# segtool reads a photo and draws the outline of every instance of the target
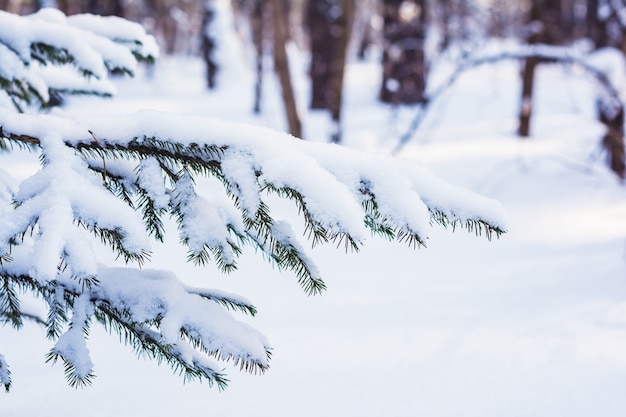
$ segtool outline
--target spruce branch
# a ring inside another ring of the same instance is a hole
[[[90,224],[80,219],[76,219],[76,224],[91,232],[95,236],[100,239],[102,243],[108,246],[120,257],[127,263],[135,262],[140,266],[147,262],[151,256],[150,252],[143,250],[139,252],[127,249],[124,245],[124,231],[116,229],[103,228],[96,224]]]
[[[37,296],[41,296],[47,292],[39,283],[30,277],[25,275],[13,275],[4,273],[0,273],[0,322],[5,323],[9,323],[15,328],[19,330],[23,325],[24,319],[46,326],[46,321],[37,315],[26,312],[21,309],[18,291],[24,293],[29,292]]]
[[[46,327],[46,332],[49,339],[54,340],[58,338],[64,325],[68,323],[68,318],[67,314],[70,297],[75,297],[76,293],[69,292],[58,281],[42,283],[27,275],[16,275],[3,272],[0,276],[0,282],[3,284],[0,290],[0,304],[7,295],[15,297],[16,301],[14,301],[12,306],[0,306],[0,316],[3,316],[5,322],[9,320],[15,326],[17,323],[14,318],[18,316],[20,329],[23,323],[22,319],[26,319],[42,325]],[[17,290],[25,293],[28,292],[42,299],[48,305],[48,314],[46,320],[36,315],[22,311],[19,307],[19,299],[17,299]],[[6,289],[7,285],[11,289]]]
[[[42,42],[35,42],[31,44],[31,58],[43,65],[53,64],[62,65],[75,63],[75,58],[66,48],[59,48],[53,45]],[[96,76],[90,70],[83,68],[77,68],[85,77]]]
[[[64,288],[61,287],[58,282],[50,284],[51,288],[50,292],[46,295],[45,299],[48,305],[48,313],[46,321],[47,332],[46,334],[49,340],[57,340],[61,335],[63,326],[69,322],[68,313],[67,296]]]
[[[64,367],[64,373],[69,385],[74,388],[84,388],[87,386],[92,384],[95,378],[95,374],[91,372],[86,375],[81,375],[78,370],[78,367],[71,360],[67,359],[59,352],[52,350],[46,354],[46,363],[56,364],[59,359],[63,361]]]
[[[488,240],[492,239],[494,235],[498,238],[507,231],[497,226],[489,223],[482,219],[461,219],[453,213],[447,213],[443,211],[429,207],[429,211],[431,216],[431,222],[438,224],[445,228],[451,228],[454,232],[457,227],[466,229],[468,232],[473,233],[477,236],[485,235]]]
[[[114,195],[130,207],[136,210],[135,197],[137,190],[135,186],[129,184],[126,177],[113,175],[109,172],[107,176],[108,181],[107,184],[107,189]],[[89,169],[98,175],[102,175],[103,171],[101,167],[90,165]]]
[[[326,285],[319,275],[319,273],[311,260],[306,257],[302,249],[296,246],[293,239],[277,238],[276,234],[276,223],[269,213],[269,208],[261,201],[255,219],[251,219],[245,215],[244,222],[247,232],[248,238],[266,257],[270,261],[280,270],[289,270],[295,273],[299,283],[308,295],[315,295],[319,294],[326,289]]]
[[[17,327],[26,316],[19,306],[18,290],[25,288],[42,298],[49,310],[45,321],[47,337],[57,342],[46,358],[52,363],[62,359],[69,384],[77,387],[90,384],[94,376],[85,343],[93,319],[134,349],[136,353],[167,364],[187,380],[198,379],[224,388],[228,380],[211,358],[230,363],[254,374],[268,370],[271,350],[262,336],[231,317],[229,310],[254,316],[258,310],[249,302],[222,292],[186,288],[175,277],[152,271],[110,271],[88,262],[72,264],[72,256],[79,258],[84,236],[90,233],[127,262],[135,262],[140,266],[149,259],[144,230],[159,242],[165,238],[164,216],[170,215],[178,224],[182,243],[188,247],[188,261],[203,265],[213,261],[224,273],[233,270],[246,244],[261,252],[276,268],[293,272],[306,294],[319,294],[326,287],[315,264],[309,259],[288,223],[275,219],[264,199],[269,193],[294,203],[304,221],[305,237],[314,245],[331,242],[358,251],[362,229],[369,228],[373,233],[421,247],[425,242],[408,224],[414,219],[409,210],[386,210],[398,193],[383,193],[376,197],[371,183],[362,180],[361,189],[355,190],[353,179],[370,172],[360,156],[353,158],[355,175],[330,168],[324,152],[280,142],[268,146],[220,136],[221,125],[198,123],[207,135],[192,143],[179,119],[165,119],[154,125],[168,125],[165,130],[145,126],[148,119],[110,119],[74,122],[49,116],[35,123],[20,115],[14,121],[9,116],[0,128],[0,149],[23,147],[39,151],[44,163],[67,169],[55,171],[89,178],[79,184],[103,202],[115,205],[125,217],[138,211],[142,217],[123,222],[98,210],[89,210],[74,202],[83,202],[70,189],[59,201],[67,206],[63,216],[50,216],[47,223],[40,220],[37,208],[22,211],[30,215],[2,247],[15,245],[29,233],[43,240],[70,230],[63,238],[74,246],[62,248],[57,272],[53,262],[43,283],[30,277],[3,274],[5,264],[11,262],[9,254],[0,256],[0,316]],[[305,162],[304,167],[333,185],[330,192],[298,175],[283,180],[281,173],[294,174],[300,167],[277,172],[271,168],[283,146]],[[476,216],[468,220],[446,210],[430,209],[430,222],[487,234],[502,231]],[[0,86],[18,106],[45,100],[40,91],[26,81],[0,78]],[[31,51],[33,60],[73,67],[78,59],[68,49],[52,47],[44,42],[34,42]],[[221,194],[203,199],[195,182],[200,177],[217,179],[223,185],[226,197]],[[126,45],[137,58],[146,58],[140,42],[115,40]],[[102,57],[107,69],[130,74],[130,70]],[[353,210],[334,213],[335,194]],[[6,372],[0,356],[0,384],[11,384]],[[65,219],[64,227],[45,229],[61,217]],[[61,90],[49,85],[49,91],[74,94],[81,90]],[[78,68],[80,76],[95,77],[94,71]],[[36,191],[19,198],[24,206]],[[422,202],[421,197],[409,186],[414,201]],[[372,180],[381,190],[389,182]],[[395,222],[395,212],[408,219]],[[89,175],[103,178],[100,185]],[[42,132],[52,132],[44,137],[35,137]],[[109,131],[111,123],[120,124]]]
[[[9,368],[8,364],[2,354],[0,354],[0,386],[4,386],[6,392],[8,393],[10,390],[12,382],[11,379],[11,372]]]
[[[237,311],[254,316],[257,314],[257,310],[255,306],[246,301],[241,300],[240,298],[232,295],[200,288],[188,288],[187,291],[191,294],[195,294],[205,299],[210,300],[219,304],[230,310]]]
[[[204,265],[213,260],[223,272],[230,272],[236,269],[236,260],[242,252],[240,245],[244,243],[245,236],[237,230],[236,226],[220,215],[217,210],[209,204],[196,193],[195,187],[195,181],[190,171],[182,170],[177,176],[171,200],[171,211],[177,222],[181,243],[188,248],[188,260],[198,265]],[[197,221],[204,217],[213,223],[213,228],[203,228],[204,236],[198,236],[196,229]],[[218,222],[217,231],[212,230]],[[200,212],[205,212],[203,217]]]
[[[0,316],[2,321],[11,323],[11,324],[15,329],[19,329],[23,326],[22,313],[20,309],[20,302],[12,280],[5,276],[0,276]]]
[[[18,133],[6,132],[0,124],[0,136],[3,140],[8,142],[7,144],[5,141],[4,149],[10,149],[9,145],[16,146],[20,149],[28,150],[33,151],[38,151],[40,148],[40,139],[33,136]]]
[[[229,353],[225,353],[221,348],[211,348],[205,343],[205,339],[201,332],[191,326],[183,326],[180,330],[181,338],[191,345],[195,349],[199,350],[217,359],[222,362],[231,362],[241,370],[250,373],[264,373],[268,368],[266,361],[255,358],[248,354],[240,355],[236,355]],[[271,358],[271,350],[266,347],[265,352],[267,361]]]
[[[59,336],[54,346],[46,356],[46,362],[50,362],[54,364],[60,359],[64,362],[64,371],[70,387],[81,388],[91,384],[95,376],[93,370],[93,366],[86,343],[90,332],[90,325],[94,309],[93,301],[90,298],[89,292],[84,292],[74,297],[66,297],[67,306],[72,310],[72,318],[68,329]],[[65,296],[69,295],[69,291],[65,291]]]
[[[138,194],[137,203],[138,208],[142,211],[143,219],[147,231],[156,239],[162,243],[165,236],[165,231],[162,216],[168,211],[164,208],[159,207],[157,208],[155,203],[148,192],[137,185],[136,189]],[[121,195],[126,198],[130,197],[128,193],[124,194]],[[121,191],[126,192],[125,187]]]
[[[131,159],[140,160],[152,157],[157,159],[162,165],[163,171],[169,171],[170,176],[175,179],[174,173],[182,169],[195,173],[205,175],[210,174],[220,177],[221,173],[221,167],[220,160],[227,147],[207,144],[202,146],[195,144],[185,145],[174,141],[159,139],[155,137],[145,136],[134,138],[125,144],[111,143],[102,138],[103,144],[95,141],[87,141],[76,144],[66,143],[69,147],[75,147],[80,153],[89,154],[95,151],[103,154],[112,159]]]
[[[364,221],[366,226],[375,234],[380,235],[390,240],[394,240],[396,237],[396,233],[388,218],[380,213],[378,203],[373,192],[371,190],[371,185],[370,181],[361,178],[359,192],[361,196],[362,200],[361,204],[364,212]]]
[[[46,325],[46,320],[36,314],[28,313],[28,312],[20,311],[21,319],[41,325],[45,327]],[[5,315],[5,313],[0,311],[0,323],[4,324],[9,322],[10,318]]]
[[[263,192],[268,191],[276,194],[281,197],[294,201],[299,212],[303,217],[305,221],[305,233],[312,243],[315,246],[319,244],[328,242],[330,238],[328,228],[317,220],[309,210],[302,194],[298,191],[290,187],[278,187],[270,183],[266,183],[261,190]]]
[[[171,344],[162,343],[160,333],[151,329],[145,324],[133,322],[128,313],[118,310],[105,300],[97,300],[94,316],[108,331],[117,333],[127,345],[131,346],[138,356],[144,355],[159,362],[165,362],[169,364],[173,371],[184,376],[185,380],[206,380],[210,387],[215,383],[220,390],[225,388],[229,380],[221,373],[199,361],[189,362],[181,350]]]
[[[227,246],[212,246],[205,244],[201,250],[188,251],[187,260],[199,266],[204,266],[213,261],[223,273],[229,273],[235,271],[237,267],[236,259],[241,255],[242,251],[241,247],[232,240],[227,240]],[[180,241],[185,245],[189,246],[188,238]]]
[[[102,91],[94,87],[95,88],[80,87],[82,88],[68,88],[50,87],[48,91],[51,96],[61,97],[76,96],[90,96],[102,98],[112,98],[113,94],[108,91]],[[48,102],[46,102],[42,97],[41,104],[45,110],[47,108],[54,107]]]
[[[102,160],[102,174],[103,184],[106,188],[108,186],[107,183],[107,176],[106,159],[104,155],[101,156]],[[87,130],[97,144],[99,144],[99,142],[97,137],[91,130]]]

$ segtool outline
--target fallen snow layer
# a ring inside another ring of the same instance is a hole
[[[184,263],[185,255],[172,241],[155,248],[154,267],[177,267],[192,285],[218,287],[250,297],[260,311],[252,323],[271,339],[274,350],[270,371],[259,378],[230,371],[231,386],[223,393],[195,384],[185,385],[165,367],[136,360],[131,351],[95,329],[88,345],[99,377],[91,388],[78,391],[67,388],[61,371],[31,359],[43,356],[50,346],[40,346],[41,330],[32,325],[19,334],[0,328],[0,350],[12,365],[14,388],[0,399],[0,414],[18,417],[37,415],[79,417],[88,409],[91,416],[203,416],[208,412],[223,416],[388,416],[481,417],[521,416],[584,417],[622,417],[626,409],[626,282],[626,193],[606,169],[597,149],[602,129],[594,122],[593,89],[586,79],[550,66],[540,70],[533,137],[524,143],[514,137],[519,88],[517,66],[508,64],[467,73],[443,100],[402,156],[420,162],[444,178],[501,201],[507,210],[509,233],[492,243],[460,232],[432,230],[429,249],[417,251],[378,240],[369,241],[360,254],[347,254],[329,247],[312,251],[330,288],[322,297],[307,298],[289,276],[278,273],[251,253],[242,259],[239,271],[226,277],[213,269],[197,269]],[[107,107],[112,114],[124,114],[146,107],[183,113],[200,113],[280,127],[280,106],[267,96],[264,116],[257,119],[249,115],[248,85],[224,86],[213,94],[204,93],[199,62],[164,61],[155,80],[137,86],[121,81],[121,100]],[[349,67],[346,118],[347,145],[373,150],[388,149],[392,131],[400,132],[413,111],[400,111],[394,120],[386,108],[375,103],[377,71],[374,65],[354,63]],[[65,110],[73,114],[106,109],[99,101],[82,100]],[[309,137],[319,141],[326,134],[324,123],[307,124],[306,120],[323,120],[315,114],[304,121]],[[287,219],[294,215],[292,207],[276,204]],[[8,335],[22,343],[7,345]]]

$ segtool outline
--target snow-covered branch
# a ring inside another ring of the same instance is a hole
[[[165,231],[160,225],[165,215],[173,215],[178,222],[181,241],[188,247],[190,259],[203,264],[212,260],[227,271],[233,268],[244,244],[260,249],[276,266],[293,271],[306,291],[314,295],[325,288],[319,272],[288,222],[274,218],[266,201],[269,193],[294,201],[306,223],[309,238],[317,244],[342,238],[356,249],[373,233],[423,246],[432,224],[467,226],[489,236],[505,231],[500,209],[495,202],[444,182],[414,163],[331,145],[308,143],[276,131],[203,118],[143,111],[126,117],[71,120],[49,115],[0,114],[1,138],[7,146],[24,141],[41,153],[44,163],[39,171],[22,183],[12,199],[17,205],[0,213],[0,253],[11,253],[14,260],[2,262],[0,273],[29,277],[47,292],[64,288],[62,295],[43,297],[62,304],[50,303],[49,335],[63,337],[62,323],[73,315],[74,298],[88,293],[99,321],[124,334],[133,345],[149,350],[154,356],[165,355],[174,368],[219,382],[217,367],[210,368],[190,351],[182,350],[181,333],[191,346],[220,359],[230,359],[247,369],[266,369],[268,348],[264,342],[252,350],[251,344],[222,344],[226,336],[215,336],[214,324],[196,322],[198,316],[219,317],[217,305],[246,312],[255,311],[247,302],[180,289],[180,294],[201,294],[193,303],[164,303],[163,294],[148,296],[160,285],[155,278],[145,279],[140,271],[116,272],[126,277],[115,286],[115,296],[107,286],[113,276],[97,265],[97,255],[89,239],[99,238],[127,261],[147,262],[150,249],[149,235],[160,239]],[[63,344],[50,357],[64,359],[69,378],[74,383],[91,378],[83,360],[75,364]],[[172,331],[154,334],[145,333],[154,326],[170,328],[168,316],[182,314],[180,306],[193,304],[195,308],[184,313],[185,321],[176,320]],[[197,177],[216,178],[209,193],[198,188]],[[233,338],[236,325],[223,326]],[[168,293],[175,280],[168,277]],[[197,313],[212,304],[210,312]],[[129,277],[141,281],[136,287]]]
[[[106,80],[109,73],[134,74],[139,61],[152,61],[159,55],[155,40],[140,25],[115,17],[104,17],[89,15],[79,15],[68,17],[56,9],[43,9],[36,13],[23,18],[0,10],[0,86],[4,102],[10,102],[22,112],[29,106],[46,107],[52,94],[87,94],[110,96],[114,93],[114,86]]]
[[[79,120],[51,115],[21,113],[0,107],[0,150],[10,152],[13,147],[27,148],[39,156],[42,164],[31,177],[19,181],[0,169],[0,317],[18,329],[25,315],[19,300],[22,293],[35,295],[47,306],[46,335],[54,342],[47,359],[63,361],[68,380],[76,387],[90,382],[94,376],[87,341],[90,326],[95,322],[122,336],[136,351],[166,362],[189,378],[199,378],[222,387],[227,383],[218,361],[228,362],[254,373],[268,369],[271,350],[264,336],[232,316],[232,311],[254,315],[257,309],[244,298],[214,290],[190,288],[171,272],[138,268],[150,260],[151,242],[165,238],[167,217],[177,222],[180,242],[187,247],[189,260],[200,265],[213,262],[226,272],[234,269],[245,245],[255,248],[279,268],[292,271],[307,294],[318,294],[326,288],[319,271],[289,221],[276,218],[269,203],[270,194],[294,202],[304,222],[305,238],[315,245],[338,240],[357,250],[372,233],[418,246],[425,244],[433,224],[465,227],[490,237],[506,230],[498,203],[442,181],[414,163],[326,144],[307,143],[277,131],[211,119],[146,111],[123,117],[84,117]],[[39,62],[73,68],[78,75],[105,78],[108,71],[132,72],[135,60],[157,56],[150,46],[151,39],[140,27],[121,20],[90,16],[66,17],[56,11],[47,10],[26,18],[0,13],[0,53],[9,58],[0,62],[0,87],[16,103],[37,97],[42,103],[53,86],[35,78],[32,69]],[[127,263],[126,268],[111,268],[100,264],[98,241]],[[10,385],[7,365],[0,355],[0,385]]]

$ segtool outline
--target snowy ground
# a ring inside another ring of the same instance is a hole
[[[450,181],[501,201],[506,206],[510,232],[494,242],[459,231],[433,230],[428,249],[415,250],[374,238],[356,255],[330,246],[313,250],[330,290],[320,297],[306,298],[291,275],[278,273],[252,253],[242,259],[240,271],[224,277],[211,268],[197,269],[184,263],[185,256],[172,241],[157,249],[153,266],[174,269],[194,283],[235,291],[253,300],[260,314],[249,321],[267,335],[275,348],[271,369],[266,375],[253,376],[227,368],[232,383],[224,393],[197,383],[185,384],[165,366],[137,359],[129,349],[94,326],[90,347],[98,376],[93,386],[78,391],[66,386],[62,367],[43,363],[47,349],[41,329],[32,324],[18,334],[7,328],[0,329],[0,349],[12,366],[14,386],[10,395],[0,394],[0,416],[93,417],[217,416],[502,417],[624,417],[626,407],[626,191],[604,167],[598,145],[602,130],[593,120],[592,85],[578,74],[544,66],[538,84],[539,98],[532,139],[521,141],[514,136],[518,94],[518,68],[513,63],[471,71],[437,103],[418,136],[399,155],[416,160]],[[214,94],[204,91],[201,66],[194,60],[163,59],[151,80],[140,76],[138,82],[119,80],[120,96],[113,101],[74,100],[65,111],[75,114],[95,112],[127,113],[142,108],[210,115],[282,128],[282,113],[274,96],[268,94],[264,115],[253,117],[250,79],[242,72]],[[414,111],[393,112],[375,102],[379,73],[372,63],[352,63],[347,77],[346,144],[375,152],[393,148],[395,136],[402,133]],[[312,140],[324,140],[327,130],[321,115],[305,116],[305,136]],[[301,93],[302,109],[307,101]]]

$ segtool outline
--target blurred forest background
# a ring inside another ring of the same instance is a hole
[[[0,0],[0,8],[25,15],[43,7],[57,7],[67,14],[86,13],[120,16],[140,23],[155,35],[164,55],[201,55],[206,64],[206,84],[209,89],[219,86],[219,73],[229,71],[227,59],[220,62],[218,51],[225,31],[233,31],[242,45],[252,52],[256,75],[254,112],[262,112],[263,74],[268,68],[275,71],[280,87],[290,133],[302,138],[301,121],[292,83],[289,48],[295,48],[308,57],[309,109],[327,112],[333,124],[328,141],[341,142],[342,132],[341,114],[344,71],[347,62],[356,59],[376,59],[380,64],[379,100],[391,106],[414,106],[417,112],[410,129],[400,138],[400,144],[409,141],[419,126],[423,115],[445,87],[453,84],[457,75],[469,68],[513,59],[519,61],[521,82],[518,131],[520,137],[530,137],[535,71],[538,66],[548,64],[577,65],[598,83],[597,118],[606,128],[606,134],[600,139],[609,156],[608,162],[618,177],[626,178],[623,95],[615,79],[588,63],[585,57],[602,48],[609,48],[623,56],[626,51],[626,0],[256,0]],[[455,69],[440,89],[433,88],[429,81],[430,71],[441,58],[454,63]],[[486,45],[495,41],[506,40],[519,47],[485,55]],[[229,16],[227,28],[220,19],[226,12]]]

